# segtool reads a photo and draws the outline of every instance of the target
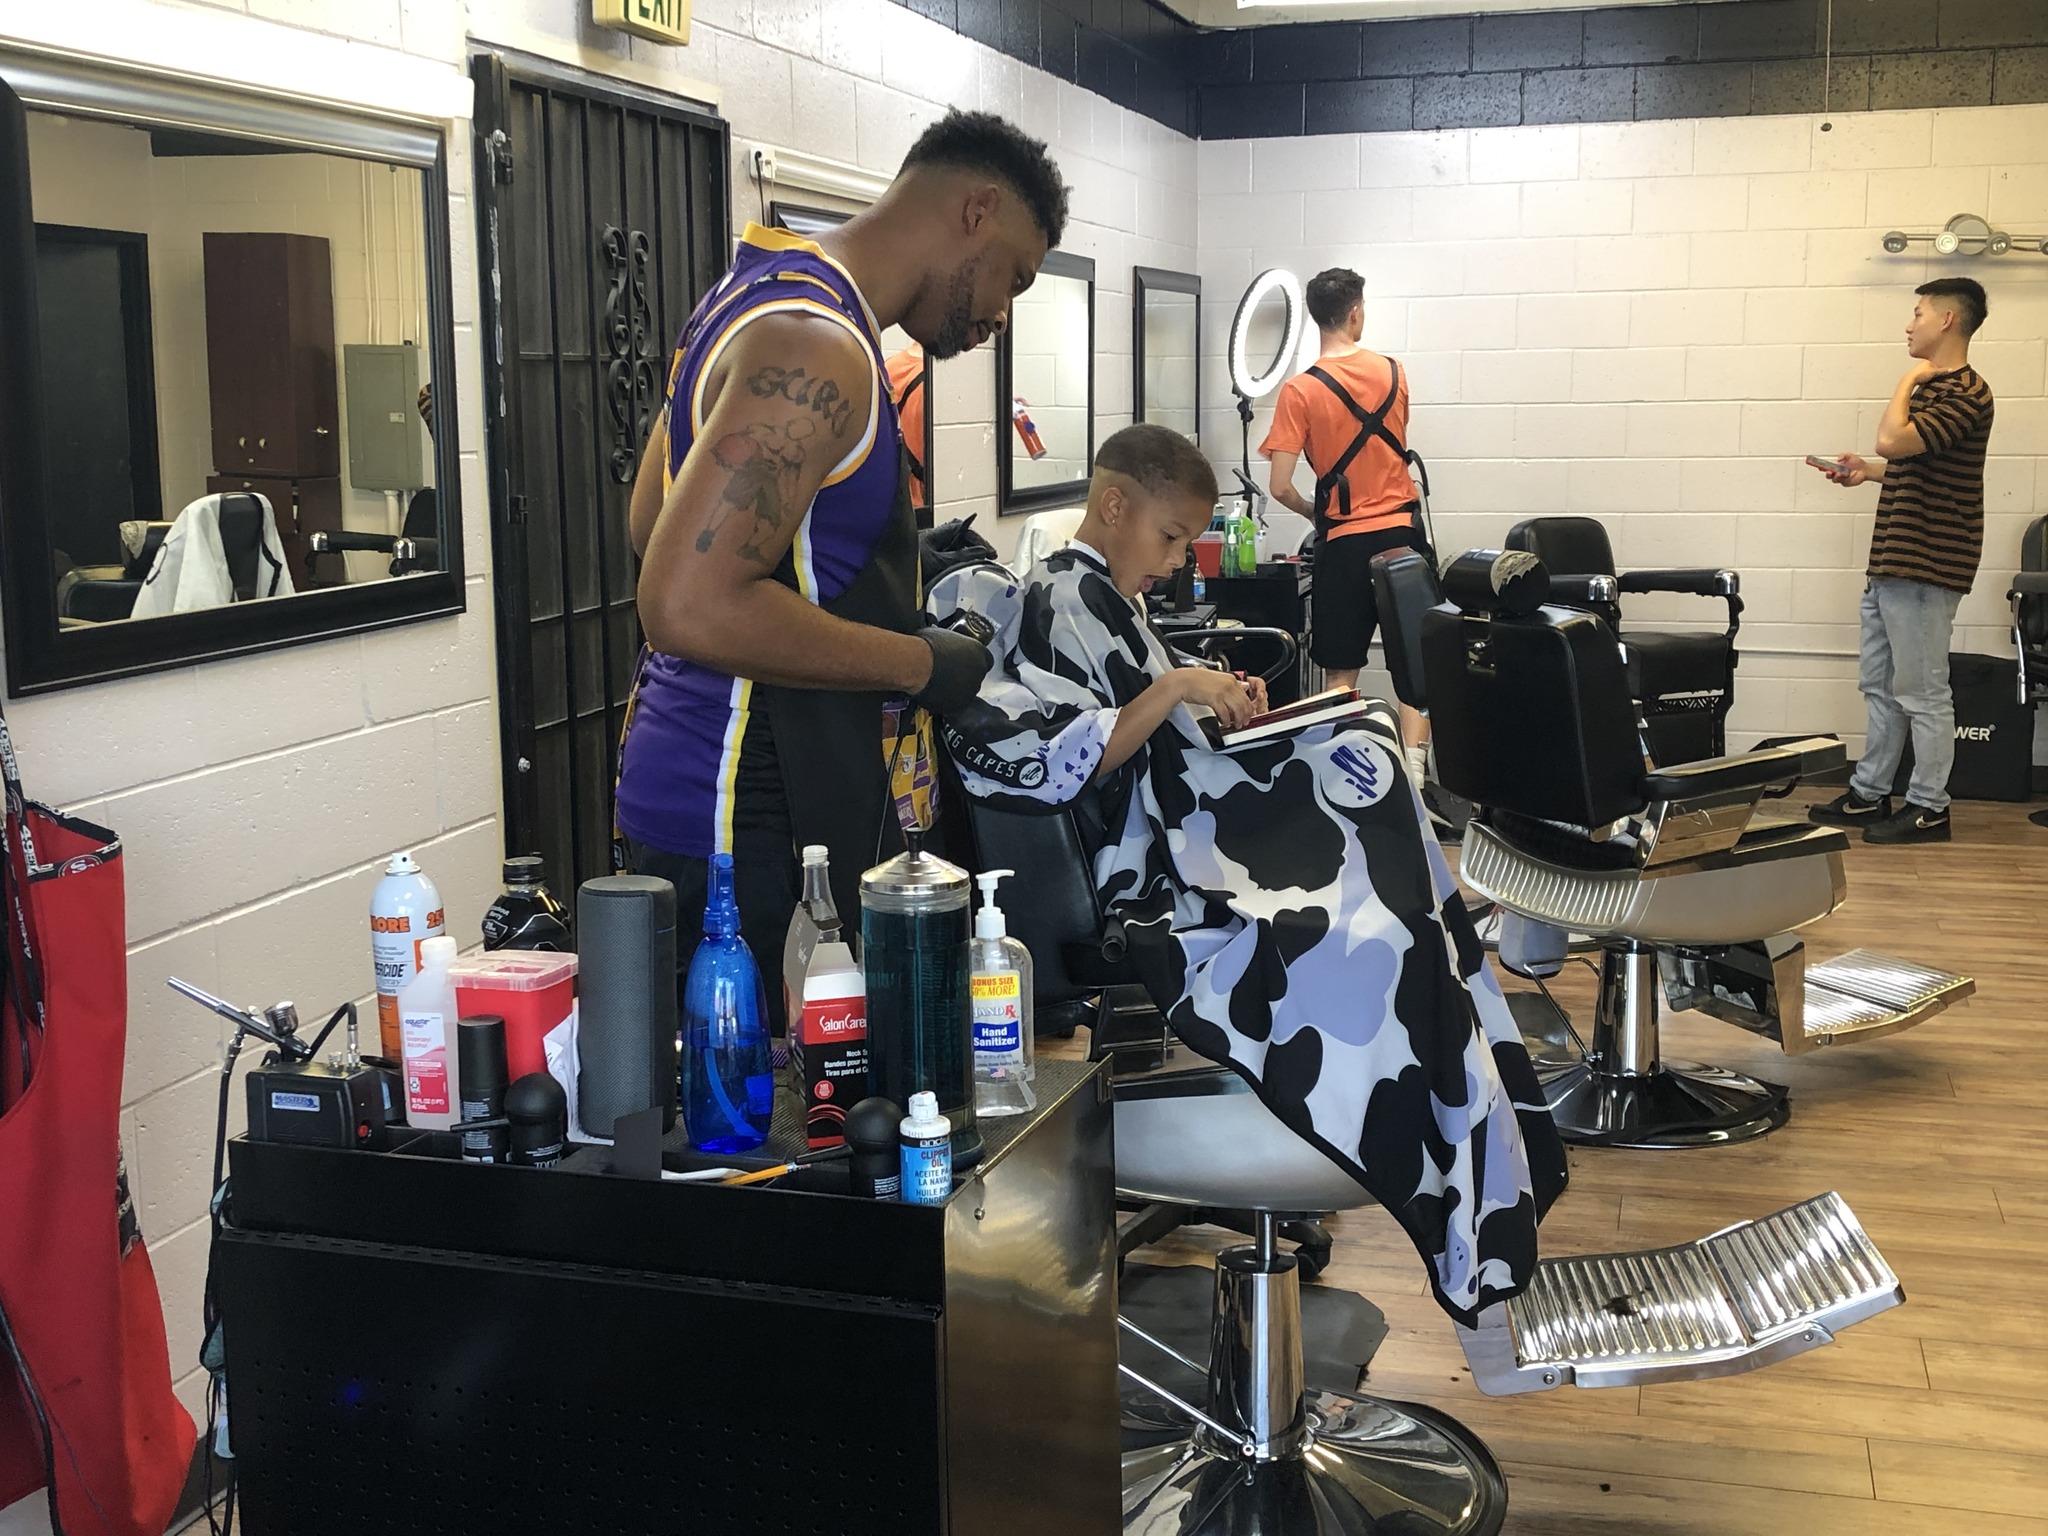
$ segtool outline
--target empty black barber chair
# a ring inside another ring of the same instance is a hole
[[[2020,569],[2012,578],[2008,595],[2012,608],[2014,638],[2020,673],[2020,702],[2024,704],[2048,695],[2048,516],[2032,520],[2021,537]]]
[[[2048,695],[2048,516],[2030,522],[2021,539],[2020,570],[2013,576],[2008,595],[2012,606],[2014,639],[2019,669],[2019,698],[2023,705]],[[2037,811],[2028,818],[2037,825],[2048,826],[2048,811]]]
[[[393,577],[440,569],[438,550],[438,503],[435,488],[428,487],[414,493],[399,535],[339,530],[319,530],[309,535],[306,576],[312,577],[322,555],[358,552],[389,556],[388,574]]]
[[[1425,615],[1422,641],[1441,782],[1481,807],[1466,831],[1459,877],[1477,892],[1529,920],[1597,940],[1603,956],[1592,1038],[1580,1060],[1540,1065],[1547,1103],[1567,1140],[1625,1146],[1689,1146],[1748,1139],[1785,1123],[1785,1090],[1729,1071],[1664,1060],[1660,1047],[1659,1004],[1701,1010],[1777,1041],[1789,1055],[1915,1026],[1971,992],[1971,981],[1862,950],[1808,968],[1796,930],[1830,913],[1845,896],[1844,838],[1812,835],[1830,830],[1755,814],[1764,793],[1843,765],[1843,745],[1823,737],[1756,752],[1645,769],[1624,661],[1604,618],[1580,609],[1545,605],[1547,575],[1533,558],[1471,551],[1445,572],[1446,602]]]
[[[1665,766],[1719,756],[1725,751],[1725,721],[1733,701],[1733,675],[1738,659],[1735,643],[1742,606],[1737,572],[1711,569],[1666,569],[1618,573],[1605,527],[1593,518],[1563,516],[1528,519],[1511,527],[1506,548],[1536,554],[1551,575],[1554,599],[1598,613],[1620,638],[1627,657],[1629,689],[1640,708],[1652,758]],[[1618,599],[1602,596],[1601,587],[1573,590],[1588,578],[1612,578],[1617,593],[1675,593],[1723,599],[1728,617],[1725,633],[1624,629]]]

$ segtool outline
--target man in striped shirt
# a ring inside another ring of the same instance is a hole
[[[1862,825],[1866,843],[1946,842],[1951,836],[1947,785],[1954,758],[1954,715],[1948,664],[1950,636],[1959,603],[1972,586],[1982,553],[1984,464],[1995,410],[1991,389],[1968,362],[1968,347],[1989,309],[1982,285],[1968,278],[1945,278],[1921,285],[1905,336],[1914,365],[1901,379],[1878,425],[1876,449],[1883,463],[1844,453],[1827,475],[1838,485],[1882,484],[1861,606],[1859,686],[1869,707],[1865,748],[1846,794],[1809,812],[1814,820],[1837,825]],[[1890,789],[1909,736],[1916,758],[1903,805],[1893,810]]]

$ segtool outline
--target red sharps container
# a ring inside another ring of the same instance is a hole
[[[576,954],[535,951],[498,950],[459,959],[449,967],[461,1016],[500,1015],[505,1021],[507,1065],[512,1082],[530,1073],[547,1071],[543,1038],[568,1017],[574,1002],[578,958]]]

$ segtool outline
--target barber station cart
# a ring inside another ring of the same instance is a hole
[[[941,1209],[768,1187],[731,1188],[611,1175],[601,1147],[552,1170],[243,1142],[232,1144],[232,1202],[217,1256],[242,1511],[250,1536],[492,1536],[492,1532],[750,1536],[1094,1536],[1119,1530],[1111,1109],[1105,1076],[1090,1063],[1043,1061],[1035,1114],[982,1122],[989,1151]]]

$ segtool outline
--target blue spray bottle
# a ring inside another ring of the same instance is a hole
[[[723,1154],[749,1151],[765,1143],[773,1111],[773,1085],[765,994],[757,963],[740,934],[730,854],[718,854],[712,858],[703,927],[704,937],[693,957],[686,977],[679,1071],[679,1097],[689,1141],[698,1150]]]

